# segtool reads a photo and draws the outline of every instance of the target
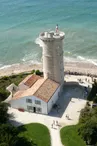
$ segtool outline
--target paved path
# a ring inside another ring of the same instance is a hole
[[[51,125],[52,125],[53,121],[58,121],[58,123],[62,126],[68,125],[72,125],[77,124],[79,118],[80,112],[81,109],[84,108],[85,104],[86,104],[86,100],[85,99],[73,98],[70,99],[69,97],[73,97],[73,95],[75,96],[75,94],[74,95],[73,92],[71,92],[72,94],[68,96],[68,95],[66,92],[64,98],[62,95],[62,99],[60,97],[61,102],[58,101],[58,104],[60,104],[61,109],[63,105],[63,109],[60,110],[60,113],[55,113],[53,113],[53,110],[52,113],[52,115],[54,115],[54,116],[53,116],[37,114],[33,113],[25,112],[21,112],[15,109],[11,108],[9,108],[9,113],[13,113],[14,117],[14,118],[12,123],[16,126],[18,126],[30,123],[39,123],[43,124],[47,126],[50,132],[51,138],[51,142],[52,146],[62,146],[62,144],[60,138],[60,127],[58,126],[56,126],[54,125],[53,129]],[[70,120],[69,121],[66,117],[66,114],[68,114],[70,118]],[[80,92],[76,91],[74,93],[76,92],[77,95],[77,92],[79,93]],[[63,98],[65,100],[62,100]],[[56,114],[56,116],[55,118],[55,114]],[[61,116],[58,115],[60,114]]]
[[[52,146],[62,146],[61,140],[60,137],[60,130],[58,126],[56,129],[50,129],[51,137]]]
[[[19,112],[18,110],[11,108],[9,108],[9,113],[13,113],[14,115],[14,121],[11,121],[13,125],[18,126],[30,123],[39,123],[43,124],[47,126],[50,132],[51,138],[51,145],[54,146],[62,146],[60,138],[60,131],[59,126],[53,126],[53,129],[51,125],[53,122],[53,120],[55,120],[59,121],[59,118],[55,118],[44,115],[37,114],[25,112]]]

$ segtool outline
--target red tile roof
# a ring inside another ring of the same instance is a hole
[[[30,88],[37,80],[41,78],[42,77],[35,75],[33,75],[29,78],[28,79],[26,82],[23,83]]]
[[[45,102],[48,102],[50,99],[54,94],[60,85],[56,82],[50,79],[46,79],[42,78],[41,77],[36,75],[33,75],[29,77],[28,80],[27,79],[25,83],[23,82],[24,84],[30,87],[31,88],[21,91],[17,91],[14,96],[13,99],[17,99],[22,98],[26,96],[26,97],[29,96],[33,96],[33,95],[38,98],[39,98]]]
[[[59,84],[52,80],[48,79],[46,80],[45,80],[43,84],[41,86],[34,94],[34,96],[35,96],[46,102],[48,102],[53,95],[56,91],[59,86]]]

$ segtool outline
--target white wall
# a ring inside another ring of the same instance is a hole
[[[30,96],[28,97],[29,96],[21,98],[20,99],[12,100],[9,102],[13,108],[15,108],[19,109],[20,108],[28,111],[27,106],[27,105],[30,106],[38,108],[36,107],[38,107],[42,109],[42,114],[47,114],[47,103],[40,99],[34,96]],[[41,101],[41,105],[35,104],[35,100],[37,100]],[[29,99],[27,98],[32,99],[32,103],[28,103],[27,104],[26,99]],[[30,112],[31,112],[31,111],[30,110]],[[33,111],[32,110],[32,112],[33,112]]]
[[[59,96],[58,96],[60,92],[60,86],[49,101],[47,105],[48,113],[49,113],[52,108],[52,107],[56,102],[57,101]]]
[[[14,92],[18,91],[18,87],[13,83],[9,85],[6,89],[7,90],[11,93],[10,94],[7,98],[8,99],[4,100],[4,102],[8,102],[12,99],[13,95],[13,90]]]
[[[12,92],[10,92],[10,94],[7,99],[2,102],[4,102],[8,103],[12,98]]]
[[[18,87],[13,83],[9,85],[6,89],[11,92],[13,91],[13,87],[16,92],[18,89]]]

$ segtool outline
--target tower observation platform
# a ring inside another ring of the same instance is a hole
[[[64,82],[64,69],[63,54],[63,41],[65,34],[64,32],[56,31],[57,32],[51,31],[49,32],[44,32],[39,35],[39,37],[43,43],[43,53],[42,51],[43,57],[43,66],[44,78],[49,78],[61,84],[65,83]]]

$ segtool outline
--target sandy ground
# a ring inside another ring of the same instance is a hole
[[[87,74],[97,75],[97,66],[89,63],[81,62],[65,62],[64,67],[65,71],[67,72],[71,71],[69,72],[75,72]],[[10,75],[12,74],[16,74],[18,73],[28,71],[26,72],[33,70],[33,69],[37,70],[38,69],[42,71],[42,65],[41,63],[39,64],[22,64],[12,65],[11,67],[5,68],[0,69],[0,76]]]

